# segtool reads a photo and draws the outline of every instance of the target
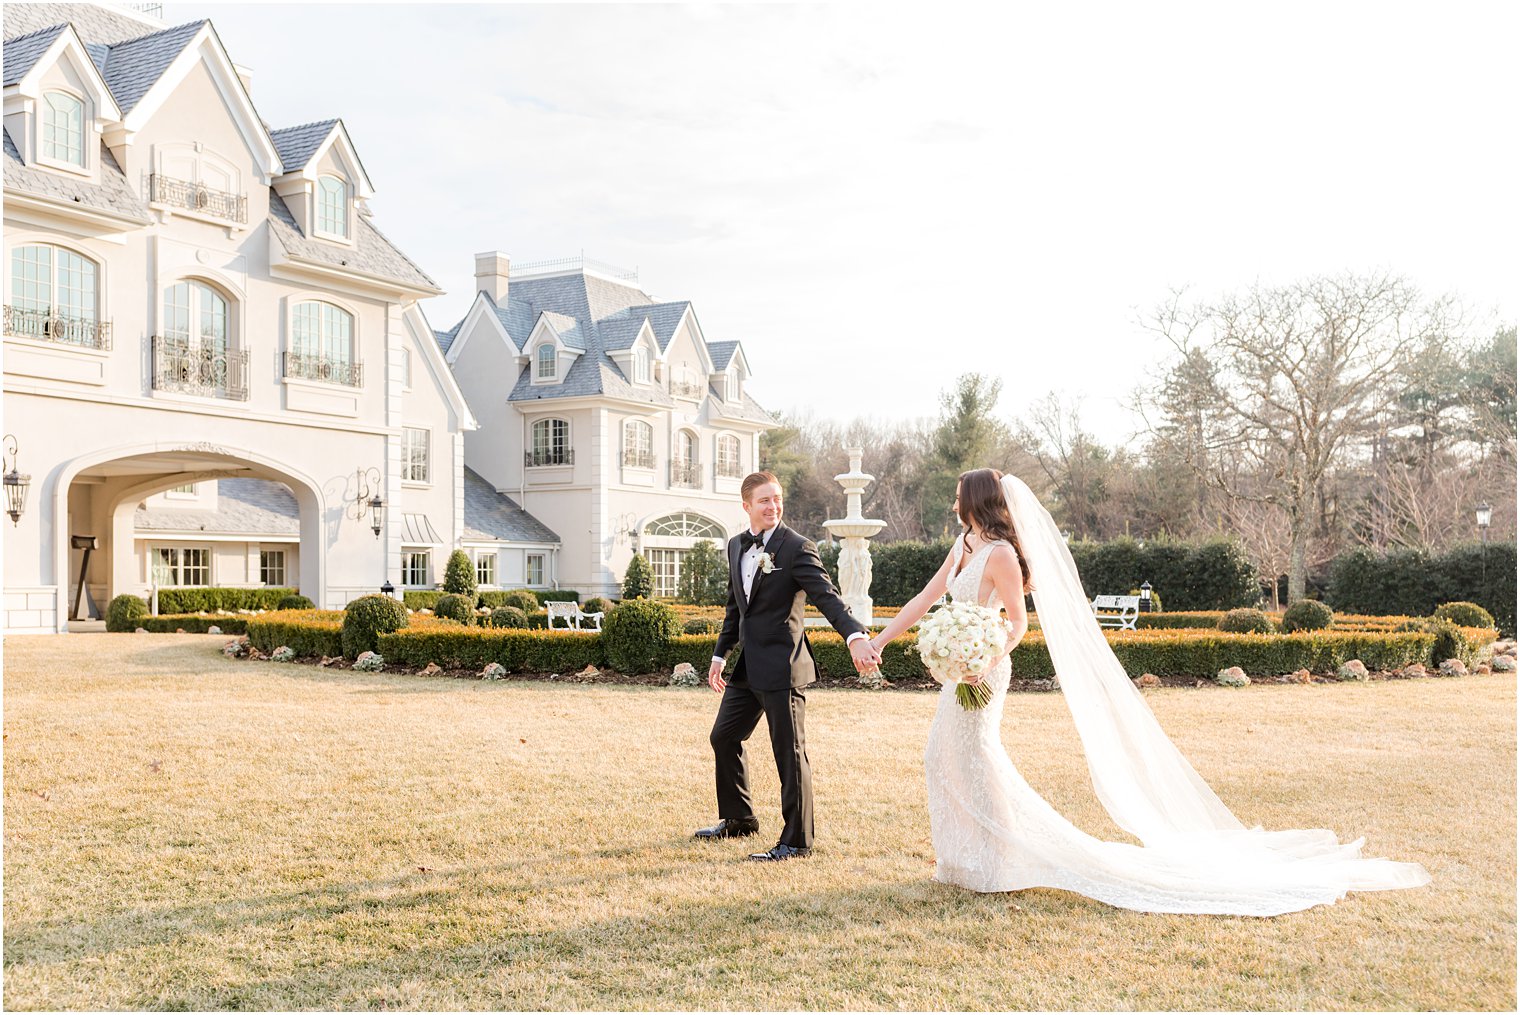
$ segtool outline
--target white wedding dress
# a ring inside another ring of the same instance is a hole
[[[1419,865],[1359,857],[1361,841],[1341,845],[1329,830],[1269,832],[1240,825],[1166,739],[1120,667],[1121,690],[1109,679],[1101,711],[1104,727],[1089,726],[1076,691],[1066,690],[1102,800],[1118,822],[1147,845],[1103,841],[1080,830],[1057,812],[1023,779],[1004,750],[999,732],[1012,670],[1006,656],[987,679],[994,695],[982,710],[964,710],[950,685],[943,686],[925,750],[928,803],[936,862],[935,880],[981,892],[1003,892],[1035,887],[1064,889],[1122,908],[1147,912],[1270,916],[1337,901],[1349,890],[1415,887],[1430,880]],[[977,549],[964,564],[958,539],[948,593],[956,601],[977,601],[992,543]],[[1030,562],[1039,606],[1041,566],[1054,570],[1052,547],[1040,547],[1027,502],[1019,531],[1027,559],[1033,547],[1046,560]],[[1137,783],[1133,791],[1112,795],[1114,760],[1130,750],[1128,765],[1153,765],[1153,771],[1121,776]],[[1069,644],[1053,652],[1065,691],[1071,661]],[[1099,728],[1113,750],[1101,760],[1094,755]],[[1130,693],[1145,713],[1127,712]],[[995,589],[987,606],[1000,606]],[[1064,622],[1081,625],[1067,610]],[[1048,599],[1051,615],[1062,612]],[[1103,652],[1118,666],[1103,641]]]

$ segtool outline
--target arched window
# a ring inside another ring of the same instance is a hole
[[[570,429],[568,420],[553,418],[535,421],[531,427],[532,447],[525,457],[527,465],[534,466],[573,464],[573,453],[570,443]]]
[[[659,518],[645,526],[645,533],[652,536],[666,536],[695,539],[713,539],[726,542],[728,536],[721,525],[706,517],[690,512],[681,512]]]
[[[637,348],[634,353],[634,369],[635,381],[639,383],[650,383],[650,357],[648,351],[643,348]]]
[[[51,91],[44,95],[43,138],[43,156],[82,167],[85,163],[84,156],[84,103],[78,98],[65,92]]]
[[[230,336],[230,317],[228,301],[208,284],[189,279],[166,289],[164,304],[163,337],[184,347],[195,344],[202,348],[221,353],[227,352]]]
[[[552,378],[556,377],[557,353],[555,346],[551,343],[547,342],[538,347],[536,355],[536,378]]]
[[[740,443],[738,438],[731,434],[719,434],[716,440],[716,453],[717,475],[726,478],[739,478],[742,474],[740,460]]]
[[[302,301],[293,307],[290,350],[287,359],[285,375],[357,386],[361,383],[360,367],[354,354],[354,328],[352,315],[338,306],[322,301]]]
[[[689,512],[682,512],[658,518],[646,525],[641,540],[641,551],[649,562],[654,575],[654,592],[656,596],[671,596],[676,594],[685,557],[700,539],[713,541],[721,549],[727,538],[722,526],[708,518]]]
[[[334,176],[321,176],[318,181],[318,214],[317,229],[321,232],[346,239],[349,235],[348,220],[348,186],[342,179]]]
[[[95,262],[69,249],[48,244],[35,244],[15,247],[12,252],[10,302],[5,311],[5,331],[9,335],[106,349],[107,329],[98,322],[98,267]]]
[[[648,422],[641,420],[629,420],[624,423],[623,436],[623,465],[649,469],[654,468],[653,440],[653,427]]]
[[[671,467],[671,486],[696,487],[701,486],[697,460],[697,438],[691,431],[683,429],[676,432]]]

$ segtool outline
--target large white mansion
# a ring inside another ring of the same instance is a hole
[[[329,608],[382,586],[433,588],[452,549],[469,551],[484,587],[570,587],[587,595],[612,593],[636,548],[654,563],[661,591],[672,591],[682,555],[698,538],[726,539],[743,519],[735,505],[739,477],[753,469],[768,417],[745,391],[750,366],[737,342],[707,342],[690,302],[656,302],[621,273],[584,262],[511,268],[504,254],[476,256],[477,296],[467,316],[447,332],[434,332],[418,304],[440,289],[373,225],[373,191],[356,147],[338,119],[271,129],[249,99],[250,73],[232,62],[210,21],[170,27],[116,4],[7,4],[4,9],[4,431],[16,452],[4,469],[31,479],[17,520],[4,526],[5,630],[66,631],[69,619],[96,616],[112,595],[175,586],[291,586]]]

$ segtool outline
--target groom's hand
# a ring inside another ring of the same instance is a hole
[[[714,692],[721,693],[725,690],[726,682],[723,677],[724,662],[715,658],[710,664],[707,681]]]
[[[857,670],[863,672],[878,667],[881,661],[881,654],[874,646],[868,638],[861,637],[856,639],[850,643],[849,648],[852,659]]]

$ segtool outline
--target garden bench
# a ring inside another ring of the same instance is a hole
[[[555,619],[564,619],[566,629],[581,629],[583,621],[590,621],[593,629],[599,632],[601,622],[604,616],[603,612],[584,613],[576,602],[569,601],[551,601],[546,604],[548,628],[553,629]]]
[[[1109,627],[1127,630],[1136,630],[1140,597],[1136,595],[1099,595],[1092,600],[1091,607],[1100,627]]]

